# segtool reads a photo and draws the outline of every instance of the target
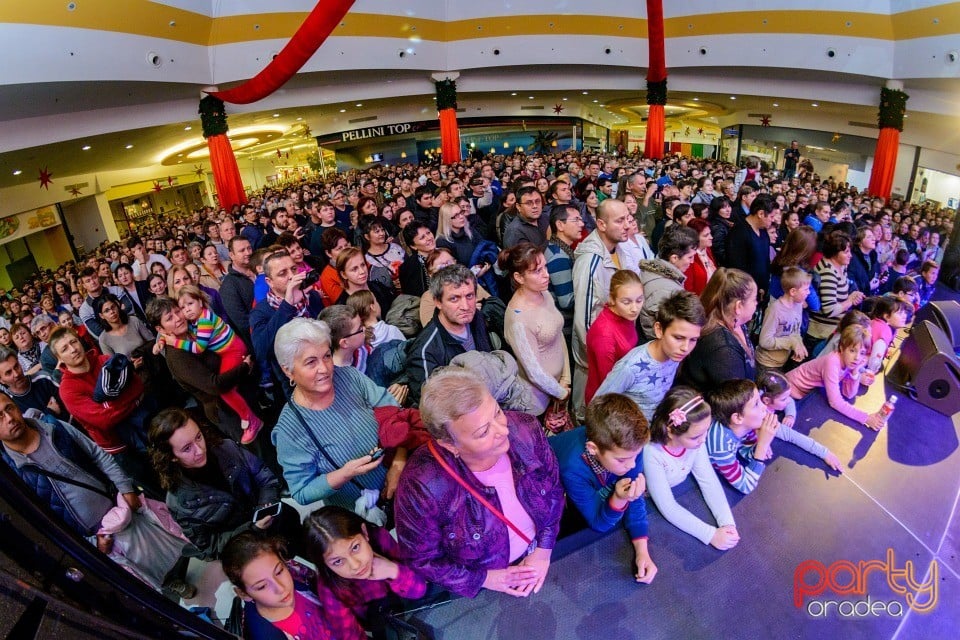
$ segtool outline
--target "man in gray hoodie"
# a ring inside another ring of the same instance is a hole
[[[586,339],[587,332],[608,298],[610,281],[614,273],[624,264],[619,244],[627,239],[627,220],[630,214],[625,203],[615,199],[606,199],[599,205],[597,213],[597,227],[577,247],[574,254],[575,260],[573,268],[574,303],[574,327],[572,345],[575,368],[572,384],[573,407],[579,420],[583,418],[585,406],[584,394],[587,372]]]

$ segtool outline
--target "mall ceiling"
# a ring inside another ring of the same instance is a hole
[[[644,79],[646,56],[644,3],[606,3],[585,7],[562,0],[478,5],[457,0],[358,0],[334,35],[286,86],[258,104],[228,107],[231,130],[252,143],[237,155],[268,155],[307,141],[305,126],[315,135],[366,126],[352,121],[376,116],[384,122],[434,118],[430,72],[440,69],[458,70],[461,114],[503,116],[550,115],[555,105],[565,105],[562,116],[579,116],[609,127],[639,129],[645,113]],[[224,87],[258,72],[314,5],[313,0],[177,0],[147,1],[80,0],[55,7],[46,3],[0,3],[0,50],[9,53],[0,83],[0,188],[36,182],[38,169],[48,167],[56,178],[154,165],[161,172],[203,163],[177,150],[200,143],[196,106],[203,87],[217,81]],[[776,0],[757,10],[753,1],[731,0],[721,9],[708,2],[665,1],[670,97],[674,117],[726,126],[731,123],[758,124],[766,114],[774,126],[806,127],[874,137],[878,92],[887,77],[900,77],[911,98],[903,140],[953,152],[960,146],[960,64],[950,60],[960,29],[960,3],[867,1],[855,11],[839,11],[828,0]],[[150,49],[165,55],[162,66],[148,69],[142,54]]]

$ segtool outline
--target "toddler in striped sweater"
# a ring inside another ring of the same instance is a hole
[[[189,285],[181,288],[178,294],[178,303],[190,325],[191,340],[177,340],[167,336],[162,337],[167,345],[196,354],[209,350],[220,355],[220,371],[221,375],[240,365],[247,354],[246,346],[227,323],[210,309],[208,297],[197,287]],[[221,395],[224,401],[240,418],[243,432],[241,444],[252,444],[263,425],[262,420],[255,414],[235,386]]]

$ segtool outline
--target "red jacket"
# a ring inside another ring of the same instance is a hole
[[[80,374],[71,372],[61,363],[62,379],[60,389],[60,396],[64,406],[79,422],[93,441],[110,454],[121,453],[127,445],[117,436],[115,426],[134,411],[144,392],[143,383],[136,374],[132,375],[127,387],[118,398],[104,403],[97,403],[92,399],[97,380],[105,362],[109,360],[109,356],[96,354],[93,350],[86,352],[90,367],[87,372]]]
[[[635,323],[619,316],[612,312],[606,305],[601,311],[587,333],[586,339],[588,368],[588,375],[585,387],[585,402],[589,403],[604,380],[618,361],[638,344],[638,335]]]
[[[694,258],[694,260],[685,273],[684,289],[697,295],[701,295],[705,289],[708,281],[706,268],[698,252]],[[716,260],[713,256],[711,248],[707,248],[707,252],[716,267]]]

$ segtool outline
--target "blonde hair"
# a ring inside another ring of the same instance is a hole
[[[453,241],[451,223],[453,216],[460,212],[460,206],[455,202],[447,202],[439,207],[438,214],[437,238],[443,238],[449,241]],[[465,220],[464,232],[466,233],[467,237],[472,239],[472,230],[471,232],[469,221]]]
[[[420,412],[422,422],[429,433],[434,439],[450,442],[449,424],[461,417],[477,409],[481,403],[490,393],[484,383],[475,375],[466,371],[452,368],[445,368],[436,371],[428,378],[421,393]]]
[[[181,298],[190,297],[200,301],[204,307],[209,308],[210,304],[210,300],[209,296],[195,285],[185,285],[180,288],[175,299],[179,302]]]
[[[869,349],[871,344],[871,335],[869,330],[858,324],[853,324],[843,329],[840,335],[840,339],[838,345],[838,350],[843,350],[850,347],[859,346]]]
[[[620,288],[630,285],[639,285],[643,288],[643,282],[637,273],[626,269],[622,269],[615,272],[611,278],[609,290],[609,298],[612,302],[617,297]]]

